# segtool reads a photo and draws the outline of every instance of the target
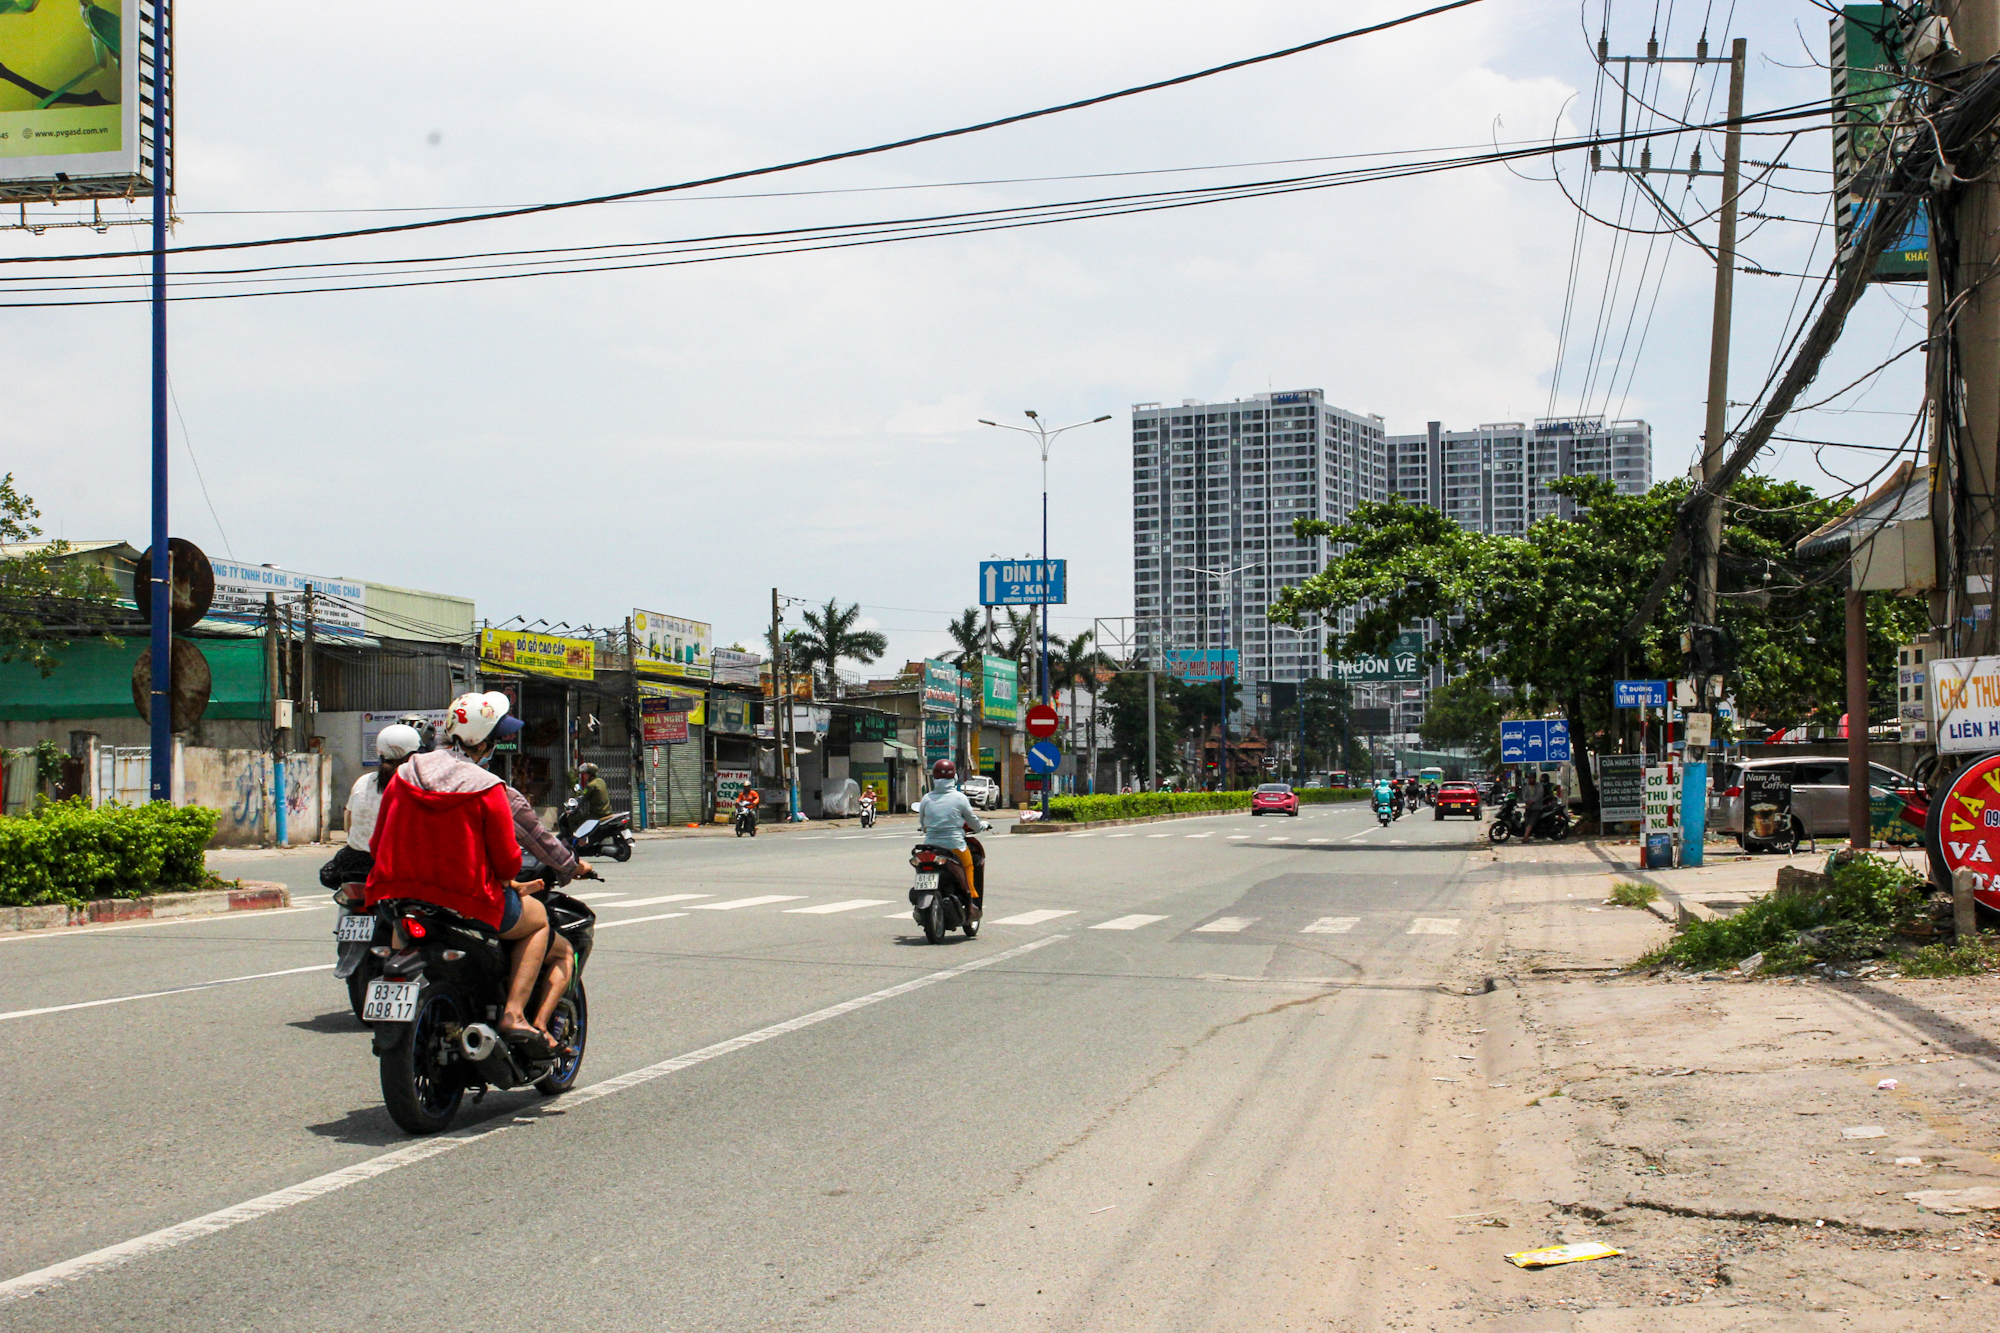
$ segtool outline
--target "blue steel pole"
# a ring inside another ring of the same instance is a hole
[[[150,711],[150,799],[170,802],[173,740],[170,692],[172,638],[171,627],[171,555],[169,549],[167,334],[166,318],[167,146],[171,132],[168,54],[170,43],[170,7],[162,0],[155,9],[155,94],[152,173],[151,376],[151,439],[152,461],[150,597],[151,628]]]
[[[1042,566],[1041,573],[1042,598],[1040,606],[1041,632],[1041,661],[1040,668],[1041,700],[1044,705],[1050,704],[1047,579],[1048,571],[1048,494],[1046,485],[1047,441],[1043,439],[1042,544]],[[1054,774],[1046,774],[1041,789],[1041,814],[1045,820],[1048,814],[1049,794]]]

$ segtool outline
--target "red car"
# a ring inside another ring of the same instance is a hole
[[[1262,784],[1254,791],[1251,809],[1252,816],[1270,813],[1281,814],[1297,817],[1299,813],[1299,801],[1291,786],[1283,783]]]
[[[1438,792],[1434,806],[1434,819],[1441,821],[1450,813],[1470,815],[1475,821],[1483,818],[1483,805],[1476,786],[1470,783],[1455,782],[1442,784]]]

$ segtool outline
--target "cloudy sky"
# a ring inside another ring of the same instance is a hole
[[[1585,225],[1542,161],[983,235],[583,276],[179,304],[172,311],[176,532],[241,560],[473,596],[483,616],[615,624],[635,606],[712,621],[722,643],[759,634],[774,584],[790,596],[860,602],[899,660],[941,650],[943,620],[975,600],[976,560],[1039,547],[1039,474],[1031,443],[976,419],[1115,417],[1062,438],[1050,467],[1052,552],[1073,562],[1068,630],[1130,611],[1129,405],[1310,387],[1401,432],[1584,411],[1652,421],[1659,477],[1686,467],[1700,432],[1713,268],[1690,244]],[[297,234],[639,188],[887,141],[1088,96],[1311,40],[1420,7],[1408,0],[1023,3],[992,9],[864,0],[854,3],[306,6],[219,0],[181,9],[179,243]],[[312,258],[355,260],[632,242],[955,212],[1267,178],[1344,165],[1248,165],[1486,147],[1616,122],[1589,55],[1605,1],[1489,0],[1412,26],[1110,105],[886,155],[651,200],[318,248]],[[0,460],[63,536],[146,541],[147,369],[144,306],[1,311],[11,351]],[[1747,36],[1751,110],[1824,98],[1825,12],[1804,0],[1611,6],[1612,51],[1642,51],[1656,10],[1668,51]],[[1784,220],[1746,222],[1745,258],[1787,274],[1822,267],[1828,135],[1815,128],[1796,139],[1756,138],[1746,156],[1790,163],[1749,206]],[[1850,443],[1894,443],[1919,395],[1914,357],[1789,433]],[[1797,280],[1739,274],[1732,398],[1751,398],[1800,299]],[[1917,336],[1905,292],[1869,296],[1821,384],[1830,392]],[[1720,112],[1721,96],[1677,68],[1644,90],[1653,105]],[[1662,222],[1608,174],[1592,181],[1592,207],[1643,229]],[[96,236],[8,232],[0,255],[98,248]],[[1809,446],[1791,444],[1771,469],[1833,489]],[[1825,466],[1853,481],[1880,467],[1881,455],[1826,450]],[[1556,163],[1572,193],[1587,174],[1573,153]],[[1684,201],[1695,216],[1714,204],[1712,181]]]

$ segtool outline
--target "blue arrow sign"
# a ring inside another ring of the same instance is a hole
[[[980,561],[980,599],[983,606],[1066,604],[1066,560],[1023,560]]]
[[[1061,753],[1053,740],[1038,740],[1028,748],[1027,756],[1030,772],[1036,774],[1049,774],[1055,772],[1061,761]]]

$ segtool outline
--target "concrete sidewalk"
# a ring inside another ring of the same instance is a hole
[[[1817,873],[1824,870],[1829,856],[1845,843],[1826,842],[1813,852],[1789,856],[1744,853],[1731,843],[1707,843],[1702,866],[1641,870],[1638,843],[1611,839],[1589,839],[1573,842],[1601,862],[1614,879],[1626,879],[1659,890],[1661,901],[1648,908],[1667,922],[1677,924],[1689,919],[1712,919],[1729,915],[1772,891],[1781,868],[1792,867]],[[1877,847],[1872,852],[1901,860],[1920,874],[1927,874],[1922,847]]]

